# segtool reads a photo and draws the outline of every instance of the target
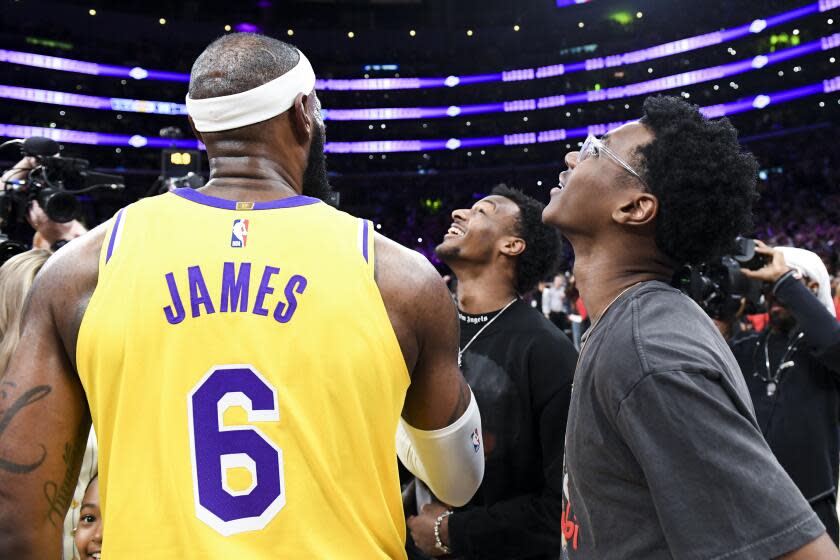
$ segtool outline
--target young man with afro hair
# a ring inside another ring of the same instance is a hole
[[[462,370],[473,391],[482,416],[486,461],[485,476],[474,498],[464,507],[453,510],[443,503],[418,499],[408,523],[411,539],[408,547],[411,560],[441,555],[447,550],[460,559],[518,558],[556,559],[561,551],[563,432],[566,422],[576,353],[569,339],[547,319],[520,298],[554,271],[560,247],[558,232],[541,222],[543,204],[519,191],[501,185],[471,207],[452,212],[453,222],[436,252],[457,277],[457,300],[461,329],[459,350]]]
[[[646,99],[642,118],[612,131],[602,138],[588,137],[579,151],[570,152],[542,219],[560,230],[572,244],[575,254],[574,274],[593,323],[583,340],[572,396],[566,435],[563,526],[568,558],[736,558],[741,559],[796,558],[840,558],[824,527],[773,455],[761,433],[744,379],[730,350],[709,317],[692,300],[670,285],[674,271],[683,264],[703,262],[728,250],[736,235],[750,232],[757,163],[741,146],[729,120],[707,120],[697,108],[671,96]]]

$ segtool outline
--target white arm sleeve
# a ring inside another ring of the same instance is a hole
[[[438,499],[446,504],[454,506],[462,506],[470,500],[478,488],[483,478],[485,462],[483,450],[480,413],[474,397],[471,391],[470,403],[462,416],[451,425],[437,430],[427,431],[415,429],[400,418],[396,436],[397,452],[400,459],[407,469],[426,484]]]

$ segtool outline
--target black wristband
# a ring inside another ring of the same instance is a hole
[[[801,278],[801,274],[795,269],[792,268],[789,270],[776,280],[772,287],[772,292],[774,296],[778,289],[787,279],[792,277],[797,279]]]

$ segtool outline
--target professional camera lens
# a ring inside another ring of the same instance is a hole
[[[65,191],[61,191],[45,188],[38,195],[38,199],[39,203],[47,215],[52,221],[60,223],[65,223],[74,219],[77,213],[79,206],[78,200],[71,194]]]

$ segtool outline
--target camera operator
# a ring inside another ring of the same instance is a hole
[[[72,220],[66,223],[61,223],[51,220],[41,207],[37,200],[33,200],[27,209],[26,216],[27,221],[36,232],[32,241],[32,247],[36,249],[46,249],[55,251],[71,240],[84,234],[88,230],[77,220]],[[30,156],[26,156],[4,173],[0,179],[4,189],[11,181],[25,180],[28,174],[37,164],[36,159]]]
[[[756,252],[769,259],[765,266],[755,271],[742,269],[745,276],[763,281],[770,317],[767,327],[760,332],[743,335],[732,342],[732,347],[750,391],[760,428],[777,459],[804,495],[825,526],[834,543],[838,544],[837,487],[840,450],[838,446],[838,418],[840,414],[840,323],[836,320],[828,273],[820,258],[810,251],[789,247],[771,248],[756,241]]]

